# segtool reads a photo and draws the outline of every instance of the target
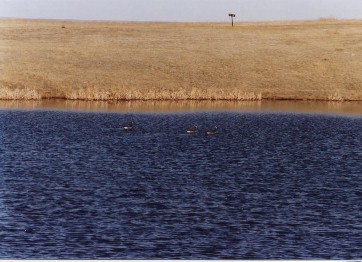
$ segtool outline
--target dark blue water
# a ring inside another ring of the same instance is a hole
[[[166,258],[175,258],[294,259],[362,259],[362,118],[355,118],[314,115],[220,113],[172,114],[131,114],[30,111],[0,111],[0,258]],[[135,122],[135,130],[128,132],[121,129],[120,125],[131,120]],[[218,134],[206,136],[203,131],[219,124]],[[195,124],[200,125],[198,134],[186,134],[185,130]]]

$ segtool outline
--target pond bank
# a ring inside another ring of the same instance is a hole
[[[353,116],[362,116],[362,102],[332,102],[310,101],[114,101],[110,102],[104,101],[88,101],[74,100],[52,99],[44,99],[42,100],[31,100],[27,101],[13,100],[0,100],[0,109],[11,110],[57,110],[115,112],[143,112],[147,113],[170,112],[220,111],[260,112],[283,112],[316,114],[327,114]]]

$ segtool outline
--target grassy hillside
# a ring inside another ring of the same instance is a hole
[[[115,99],[220,99],[247,100],[278,99],[343,100],[362,100],[362,21],[347,21],[331,20],[258,23],[238,23],[233,29],[228,23],[131,23],[46,21],[24,20],[10,20],[2,19],[0,25],[0,99],[17,99],[58,98],[100,100]]]

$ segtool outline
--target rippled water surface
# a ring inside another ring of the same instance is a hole
[[[0,258],[178,258],[291,259],[362,259],[362,118],[298,114],[232,113],[143,114],[63,112],[53,111],[16,111],[2,110],[0,117]],[[134,131],[124,131],[119,127],[132,119],[135,125]],[[203,133],[217,124],[218,134],[208,136]],[[198,124],[199,133],[187,134],[186,129]]]

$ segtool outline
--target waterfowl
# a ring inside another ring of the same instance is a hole
[[[217,127],[215,127],[215,129],[206,130],[205,134],[206,133],[208,135],[212,135],[217,134]]]
[[[124,125],[123,124],[123,129],[126,130],[132,130],[134,126],[133,123],[133,121],[130,121],[132,122]]]
[[[195,127],[186,130],[186,132],[190,134],[198,132],[197,131],[197,126],[193,126]]]

